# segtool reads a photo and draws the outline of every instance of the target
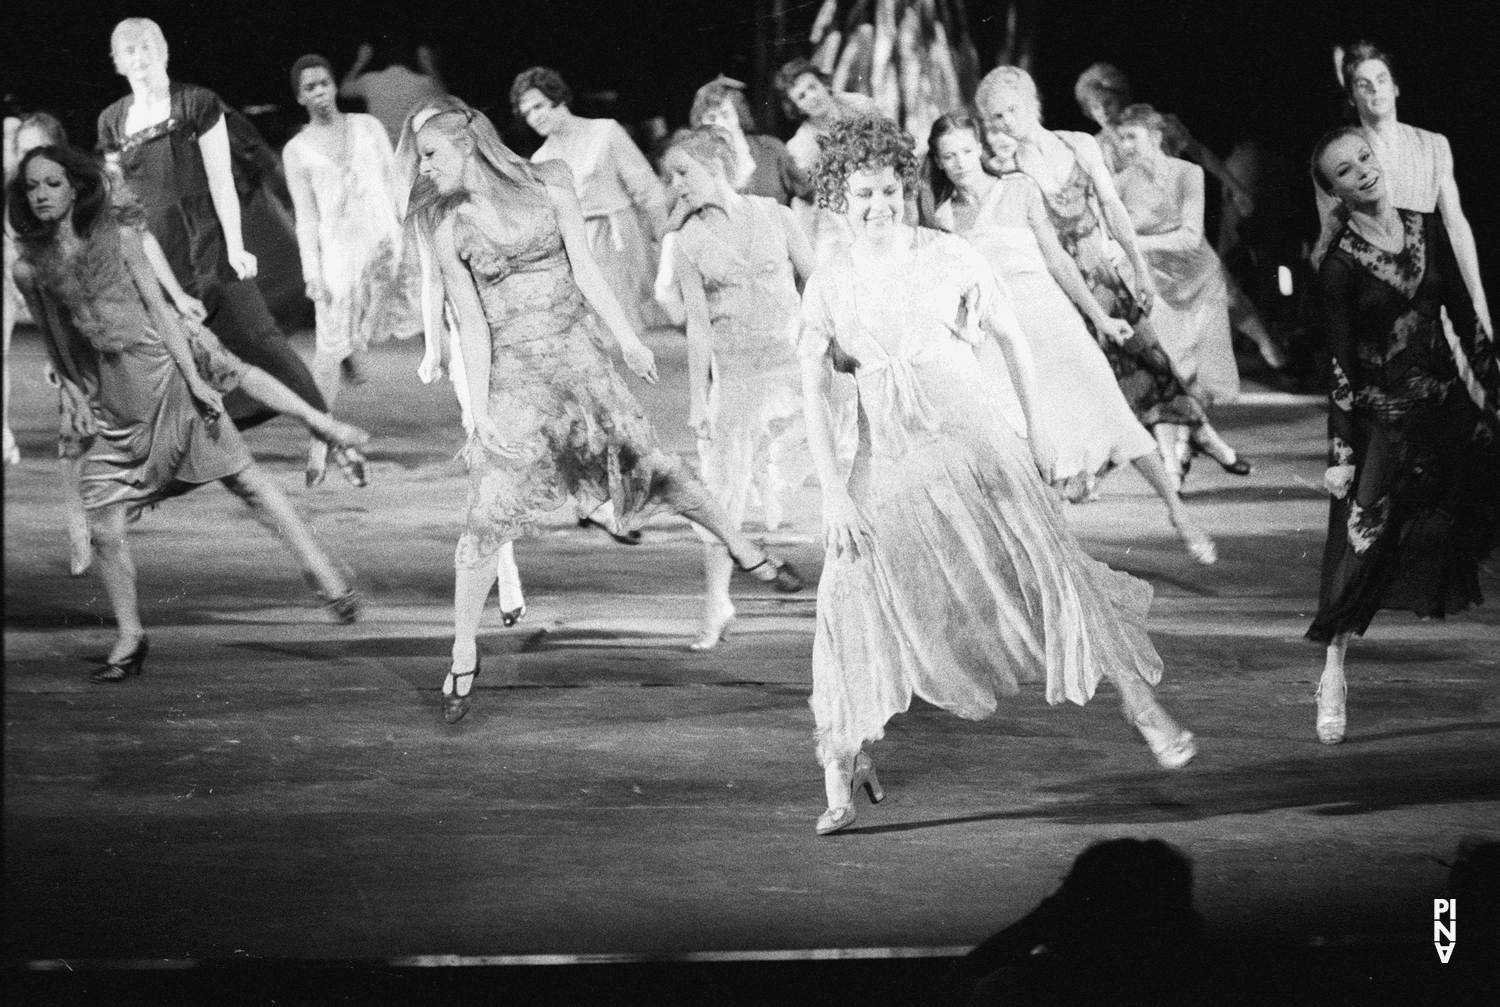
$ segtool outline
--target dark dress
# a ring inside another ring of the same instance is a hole
[[[125,132],[126,117],[134,99],[129,94],[107,107],[98,118],[98,146],[105,155],[117,155],[126,183],[145,211],[148,224],[184,290],[203,301],[208,312],[207,325],[233,354],[271,374],[321,412],[328,408],[308,369],[279,329],[254,281],[239,279],[228,261],[226,240],[215,209],[198,139],[225,117],[225,107],[216,93],[200,86],[171,82],[170,87],[171,112],[167,120],[128,136]],[[277,415],[237,390],[226,402],[226,409],[242,429]]]
[[[1162,422],[1198,427],[1207,420],[1202,406],[1188,391],[1163,348],[1151,333],[1148,317],[1127,282],[1102,226],[1094,184],[1075,152],[1073,169],[1061,188],[1053,193],[1040,183],[1049,215],[1064,249],[1074,259],[1088,287],[1107,314],[1130,323],[1135,333],[1123,345],[1099,336],[1090,320],[1084,319],[1108,361],[1125,398],[1141,423],[1149,429]]]
[[[793,196],[811,200],[813,192],[811,180],[796,163],[785,144],[777,138],[761,134],[747,134],[745,138],[756,166],[743,190],[746,194],[768,197],[783,205],[790,205]]]
[[[1329,418],[1329,465],[1354,465],[1354,480],[1345,498],[1332,500],[1322,571],[1319,608],[1307,638],[1324,643],[1340,632],[1363,633],[1378,609],[1404,609],[1436,618],[1481,602],[1477,564],[1495,547],[1500,526],[1500,388],[1492,341],[1477,338],[1477,320],[1440,216],[1402,210],[1406,247],[1395,255],[1374,247],[1345,225],[1318,274],[1333,371]],[[1440,314],[1444,307],[1485,394],[1485,409],[1477,408],[1458,375]]]

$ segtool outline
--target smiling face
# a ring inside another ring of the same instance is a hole
[[[419,160],[418,169],[420,174],[431,181],[440,193],[451,193],[461,188],[467,152],[455,141],[431,126],[426,126],[417,135],[416,146]]]
[[[979,109],[988,132],[998,132],[1015,139],[1023,139],[1039,126],[1036,111],[1028,98],[1011,88],[994,88],[983,93]]]
[[[715,200],[719,190],[719,184],[723,179],[722,172],[699,161],[680,148],[672,148],[663,156],[662,167],[669,186],[677,197],[685,201],[690,208],[697,209]]]
[[[31,211],[41,222],[52,223],[64,219],[72,210],[76,197],[76,191],[62,166],[42,155],[32,159],[26,168],[25,189]]]
[[[1399,92],[1388,67],[1383,60],[1371,59],[1358,64],[1352,75],[1351,87],[1355,108],[1362,118],[1380,119],[1395,115],[1395,105]]]
[[[1380,164],[1367,142],[1361,137],[1352,134],[1340,137],[1329,144],[1319,157],[1318,170],[1331,187],[1332,194],[1350,207],[1363,207],[1377,202],[1384,194],[1384,179]]]
[[[545,96],[540,90],[534,88],[526,91],[521,97],[518,103],[519,114],[535,132],[544,137],[551,135],[557,127],[560,121],[559,108],[553,101]]]
[[[1126,161],[1136,161],[1149,160],[1162,153],[1160,136],[1154,131],[1145,126],[1136,124],[1116,127],[1114,134],[1117,147]]]
[[[153,38],[140,30],[121,34],[112,47],[112,55],[117,72],[132,82],[148,81],[157,75],[164,75],[166,70],[166,59]]]
[[[938,163],[947,178],[956,186],[963,187],[983,174],[982,159],[982,150],[978,137],[968,129],[956,129],[941,136],[937,144]]]
[[[879,239],[891,234],[901,221],[905,210],[905,195],[902,181],[892,166],[885,166],[880,168],[854,171],[847,178],[845,190],[847,203],[844,215],[857,235]]]
[[[328,70],[321,66],[312,66],[301,71],[297,96],[298,103],[307,108],[309,112],[332,111],[336,109],[336,86]]]
[[[796,79],[787,93],[788,98],[803,115],[814,119],[835,115],[837,110],[830,89],[815,74],[805,73]]]

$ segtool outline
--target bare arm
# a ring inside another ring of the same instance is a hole
[[[778,209],[778,218],[781,222],[787,240],[788,250],[799,291],[803,290],[817,265],[813,251],[805,233],[792,209],[784,206]]]
[[[1461,208],[1458,188],[1452,172],[1440,183],[1437,208],[1440,212],[1454,252],[1460,273],[1469,292],[1482,329],[1488,337],[1494,334],[1478,263],[1477,249],[1471,226]]]
[[[472,275],[457,253],[453,230],[453,219],[450,215],[440,224],[434,236],[433,255],[437,264],[443,295],[452,304],[457,320],[459,346],[463,359],[476,433],[483,440],[491,436],[498,442],[498,434],[488,412],[489,392],[491,380],[491,334]]]
[[[1097,145],[1092,137],[1081,136],[1077,143],[1070,145],[1083,168],[1090,176],[1095,186],[1108,230],[1128,255],[1136,273],[1136,288],[1154,294],[1148,268],[1136,239],[1136,233]]]
[[[622,185],[628,193],[633,204],[646,215],[651,225],[653,237],[659,240],[668,230],[668,205],[665,191],[644,155],[618,124],[612,124],[609,137],[610,156]]]
[[[186,337],[175,316],[169,311],[138,234],[131,228],[121,227],[121,249],[135,285],[144,302],[158,336],[176,363],[195,399],[203,404],[209,419],[213,419],[224,410],[219,394],[208,386],[199,373]]]
[[[1058,284],[1084,315],[1101,331],[1109,330],[1117,323],[1126,325],[1126,339],[1129,334],[1128,324],[1112,318],[1107,314],[1089,289],[1075,261],[1062,247],[1045,209],[1040,191],[1032,184],[1027,191],[1027,219],[1036,238],[1049,271]]]
[[[701,274],[685,253],[679,241],[675,246],[673,268],[685,311],[688,346],[688,363],[690,398],[689,424],[701,439],[712,438],[712,423],[708,408],[708,396],[711,377],[712,343],[713,338],[710,315]]]
[[[253,278],[258,270],[255,257],[246,251],[243,241],[240,206],[233,178],[227,126],[222,114],[217,123],[198,138],[213,204],[225,237],[229,261],[241,279]]]

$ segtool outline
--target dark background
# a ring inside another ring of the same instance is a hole
[[[151,16],[161,24],[171,45],[171,76],[211,87],[236,106],[278,104],[285,119],[257,118],[274,144],[300,117],[287,85],[286,69],[299,54],[320,51],[343,73],[362,41],[402,36],[434,45],[450,90],[506,123],[510,78],[526,66],[545,63],[560,70],[580,96],[578,111],[637,121],[661,114],[672,127],[684,122],[695,87],[721,72],[754,82],[758,15],[769,66],[805,48],[805,38],[820,0],[785,0],[786,42],[776,48],[770,0],[521,0],[388,3],[302,0],[57,3],[15,0],[7,5],[2,86],[14,107],[58,112],[81,144],[92,144],[94,116],[127,88],[110,63],[107,40],[113,24],[126,15]],[[1050,126],[1086,128],[1071,95],[1075,76],[1095,59],[1113,62],[1129,74],[1141,99],[1178,114],[1200,138],[1224,155],[1240,137],[1254,136],[1301,162],[1316,137],[1347,114],[1333,75],[1332,43],[1368,37],[1396,57],[1401,120],[1446,134],[1454,146],[1460,188],[1489,274],[1500,253],[1500,202],[1495,193],[1497,143],[1489,99],[1500,87],[1492,3],[1474,0],[1434,3],[1387,0],[1310,0],[1300,3],[1193,0],[1024,0],[1022,14],[1034,27],[1033,65]],[[1006,6],[997,0],[968,0],[969,21],[984,70],[992,66],[1005,38]],[[522,127],[509,134],[525,152],[529,133]],[[589,96],[602,91],[618,92],[614,102]]]

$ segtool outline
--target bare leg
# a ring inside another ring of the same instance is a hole
[[[665,496],[681,515],[697,524],[723,543],[734,562],[761,580],[781,584],[781,571],[787,568],[756,543],[743,535],[724,509],[709,493],[700,481],[686,473],[679,462]],[[799,578],[795,587],[786,589],[797,590],[801,586]]]
[[[1205,422],[1192,433],[1192,443],[1205,452],[1226,468],[1234,467],[1240,458],[1234,448],[1229,445],[1209,423]]]
[[[117,503],[94,512],[91,531],[98,556],[97,567],[117,623],[117,638],[109,657],[111,663],[122,661],[133,653],[145,633],[139,611],[137,591],[137,574],[126,538],[126,507]]]
[[[80,458],[59,457],[59,465],[70,548],[70,574],[75,577],[83,575],[91,567],[93,556],[88,519],[81,495],[81,474],[82,462]]]
[[[695,641],[690,645],[690,649],[700,651],[712,649],[726,636],[736,613],[730,595],[730,585],[734,563],[726,548],[718,542],[704,544],[705,603],[700,633]]]
[[[508,541],[502,545],[497,555],[496,568],[500,609],[506,625],[512,625],[525,613],[526,605],[518,568],[515,561],[513,543]]]
[[[1346,704],[1347,688],[1344,671],[1345,658],[1350,639],[1350,632],[1337,633],[1326,649],[1325,664],[1317,692],[1317,718],[1316,727],[1319,740],[1326,744],[1337,744],[1343,740],[1346,726]]]
[[[1135,458],[1132,463],[1153,488],[1166,505],[1170,520],[1189,552],[1197,561],[1206,565],[1213,564],[1217,560],[1216,548],[1212,539],[1192,521],[1163,464],[1159,454],[1149,453]]]
[[[280,537],[296,558],[308,581],[329,605],[346,604],[354,593],[349,582],[318,541],[310,527],[293,506],[283,491],[266,477],[253,463],[242,471],[222,480],[223,484],[250,507],[257,520]],[[352,621],[353,609],[347,611],[335,610],[335,614],[346,621]]]
[[[1182,467],[1177,451],[1177,424],[1159,423],[1150,429],[1157,444],[1158,454],[1170,481],[1170,486],[1174,494],[1180,493],[1183,477]]]
[[[1255,343],[1264,361],[1274,369],[1280,370],[1287,365],[1286,355],[1270,334],[1254,305],[1238,286],[1232,281],[1228,283],[1229,302],[1228,306],[1231,325],[1243,333]]]
[[[477,635],[486,602],[497,577],[497,554],[483,549],[467,534],[461,538],[455,555],[454,640],[452,650],[452,664],[442,686],[445,722],[455,724],[466,715],[469,709],[469,700],[479,668]]]
[[[1178,724],[1158,703],[1149,684],[1134,673],[1107,666],[1105,673],[1120,693],[1121,710],[1125,720],[1141,732],[1162,768],[1173,769],[1186,765],[1196,754],[1196,746],[1192,734]]]
[[[330,415],[339,389],[342,361],[321,350],[316,350],[311,370],[314,382],[327,403]],[[326,474],[328,445],[315,437],[309,444],[306,471],[307,485],[312,486],[322,482]]]

